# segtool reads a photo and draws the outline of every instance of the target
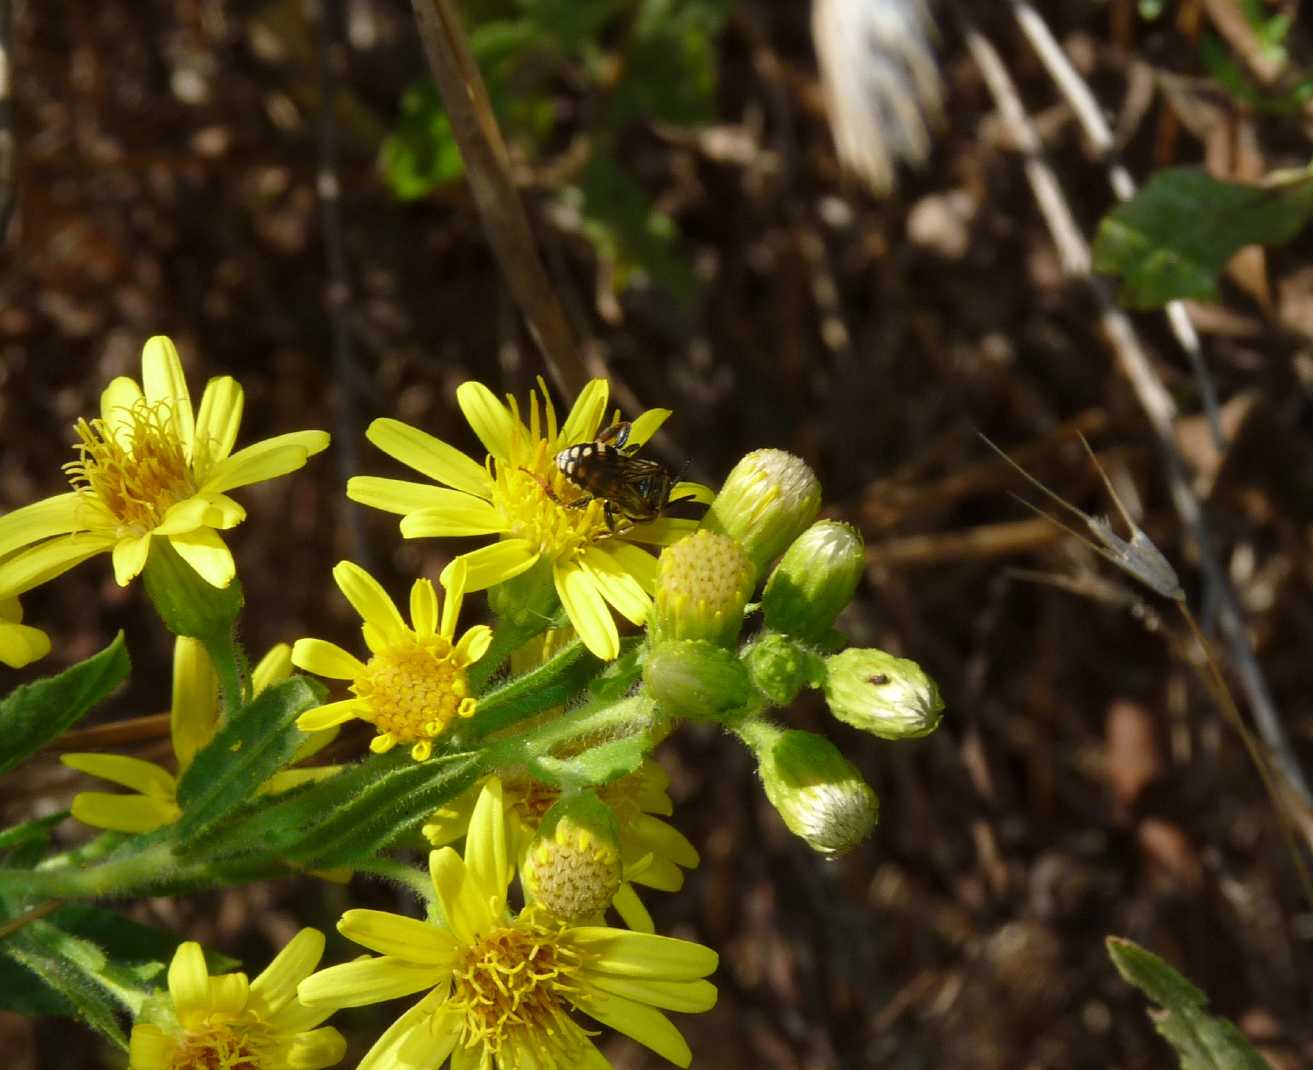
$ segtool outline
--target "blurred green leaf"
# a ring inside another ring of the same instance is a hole
[[[1218,181],[1199,169],[1182,167],[1158,172],[1136,196],[1112,211],[1100,224],[1093,251],[1094,270],[1122,278],[1121,303],[1137,309],[1157,308],[1177,298],[1216,300],[1218,277],[1233,254],[1247,244],[1280,245],[1298,234],[1313,213],[1313,171],[1304,171],[1257,187]]]
[[[1205,1013],[1207,997],[1159,957],[1124,938],[1108,937],[1106,943],[1109,954],[1124,979],[1138,988],[1162,1008],[1162,1013],[1153,1016],[1156,1031],[1173,1046],[1179,1056],[1181,1070],[1271,1070],[1270,1065],[1257,1053],[1244,1036],[1230,1021]]]
[[[74,724],[125,680],[130,672],[130,662],[121,631],[109,646],[99,653],[56,675],[17,688],[0,703],[0,773],[9,771]]]

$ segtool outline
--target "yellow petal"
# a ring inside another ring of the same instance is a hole
[[[389,645],[403,642],[407,637],[409,632],[395,604],[378,582],[361,567],[349,561],[342,561],[333,569],[333,576],[339,588],[364,621],[378,630]]]
[[[225,494],[212,493],[205,496],[210,508],[205,521],[205,525],[222,530],[227,530],[242,522],[246,516],[246,511],[241,505]]]
[[[314,638],[301,638],[293,645],[292,662],[297,667],[320,676],[336,679],[353,680],[365,671],[365,665],[344,649],[330,642]]]
[[[347,1044],[342,1034],[334,1027],[323,1027],[309,1032],[296,1031],[286,1052],[285,1065],[291,1070],[317,1070],[337,1065],[346,1054]]]
[[[356,1070],[428,1070],[442,1066],[455,1047],[460,1037],[460,1016],[441,1014],[442,1005],[448,997],[449,986],[444,983],[408,1010],[382,1034],[359,1064]]]
[[[212,662],[202,643],[195,638],[177,637],[174,648],[170,724],[173,747],[181,772],[188,768],[196,752],[212,740],[217,726],[219,714],[219,689],[218,678]]]
[[[74,797],[70,809],[76,819],[92,827],[127,833],[146,833],[173,823],[181,815],[181,810],[174,804],[142,795],[95,792],[81,792]]]
[[[621,569],[635,579],[642,590],[650,594],[654,593],[658,566],[658,560],[652,553],[637,546],[617,540],[608,540],[606,547],[595,547],[601,549],[613,559]]]
[[[171,962],[168,972],[168,987],[175,1007],[180,1018],[191,1013],[203,1012],[209,1009],[208,1002],[210,991],[209,978],[201,945],[193,941],[188,941],[179,945]]]
[[[413,629],[419,636],[431,636],[437,634],[439,615],[439,600],[432,582],[425,577],[415,580],[411,588],[409,610]]]
[[[127,439],[121,437],[132,430],[131,412],[139,401],[143,401],[144,397],[140,385],[134,380],[125,376],[119,376],[112,380],[101,394],[100,405],[101,418],[109,434],[114,438],[126,444]]]
[[[207,384],[202,397],[196,422],[192,455],[193,472],[202,483],[207,479],[214,465],[230,456],[237,437],[244,409],[244,393],[242,387],[230,376],[212,378]]]
[[[368,476],[356,476],[348,480],[347,495],[349,499],[363,505],[389,512],[404,515],[426,511],[444,512],[450,510],[459,512],[468,506],[480,504],[490,508],[484,498],[458,490],[401,480]]]
[[[653,521],[626,529],[622,535],[625,540],[639,543],[663,546],[670,545],[695,532],[698,528],[698,520],[662,516]]]
[[[482,590],[520,574],[530,568],[539,559],[539,552],[533,544],[524,539],[505,539],[462,555],[456,559],[464,562],[467,572],[465,587],[466,593]],[[450,579],[455,560],[444,569],[440,577],[441,582],[450,590]]]
[[[609,396],[609,383],[604,379],[593,379],[585,386],[576,400],[562,428],[555,448],[559,450],[569,446],[595,439],[605,414]]]
[[[472,815],[468,832],[464,857],[467,877],[474,882],[485,898],[503,901],[511,875],[511,862],[506,848],[505,815],[502,784],[497,777],[490,777],[483,786]]]
[[[290,1003],[295,1003],[297,985],[312,972],[322,956],[325,945],[325,935],[317,929],[307,927],[300,930],[250,984],[251,1009],[257,1011],[266,1020],[280,1013]]]
[[[456,557],[439,577],[446,591],[446,597],[441,618],[439,634],[450,640],[454,639],[455,632],[465,593],[468,588],[469,568],[468,560],[462,557]]]
[[[507,523],[498,510],[485,501],[466,495],[459,495],[466,501],[439,509],[423,509],[406,515],[400,523],[401,534],[406,538],[445,537],[458,537],[494,534],[507,530]]]
[[[107,780],[163,801],[171,801],[175,798],[176,784],[175,778],[159,765],[139,758],[116,754],[68,753],[61,756],[61,762],[66,766],[96,777]]]
[[[179,1045],[173,1036],[166,1034],[156,1025],[148,1023],[139,1023],[133,1026],[129,1040],[128,1063],[133,1070],[171,1070],[174,1064],[173,1057]]]
[[[717,988],[706,980],[688,981],[669,981],[613,977],[590,974],[587,980],[588,987],[623,997],[634,1002],[666,1010],[687,1013],[699,1013],[712,1009],[717,1001]]]
[[[68,535],[57,536],[19,553],[0,564],[0,593],[5,597],[19,595],[54,578],[90,557],[113,549],[116,540],[97,533],[77,533]]]
[[[325,431],[302,431],[284,434],[248,446],[217,463],[200,489],[200,494],[211,494],[275,478],[302,467],[308,458],[326,448],[331,437]]]
[[[359,699],[354,698],[325,704],[307,711],[299,716],[296,722],[297,728],[304,733],[318,732],[341,724],[355,717],[359,717],[366,708]]]
[[[243,1011],[249,996],[249,983],[247,977],[239,972],[210,977],[208,1004],[214,1011],[235,1017]]]
[[[451,847],[444,847],[430,852],[429,865],[430,873],[446,924],[457,940],[467,945],[491,928],[497,915],[494,911],[501,912],[504,908],[504,898],[490,900],[467,874],[465,863]]]
[[[433,436],[400,421],[384,418],[373,421],[366,432],[367,439],[388,455],[437,482],[478,497],[487,498],[492,495],[493,483],[484,467],[460,451]]]
[[[113,547],[112,558],[116,581],[120,587],[127,586],[144,568],[151,544],[151,533],[122,539]]]
[[[0,620],[0,662],[14,668],[21,668],[47,655],[52,647],[47,634],[36,627]]]
[[[671,415],[671,410],[663,408],[656,408],[645,411],[632,421],[627,444],[627,448],[636,448],[647,443],[656,432]]]
[[[450,968],[455,964],[457,947],[454,937],[431,923],[383,911],[364,909],[353,909],[344,913],[338,925],[339,931],[349,939],[371,950],[407,962]]]
[[[697,851],[684,835],[672,826],[648,813],[638,813],[627,822],[627,831],[635,838],[655,851],[658,855],[686,868],[695,868],[699,865],[700,859]]]
[[[142,386],[145,399],[151,404],[163,403],[167,408],[174,433],[183,445],[186,454],[190,456],[194,433],[194,416],[184,372],[176,349],[172,341],[165,336],[154,336],[145,343],[142,354]]]
[[[579,1000],[576,1004],[584,1013],[637,1041],[678,1066],[687,1068],[691,1062],[691,1051],[679,1030],[659,1011],[616,995],[609,994],[603,998]]]
[[[620,976],[657,978],[667,980],[694,980],[710,974],[717,966],[718,956],[711,948],[685,940],[603,927],[576,927],[570,931],[571,942],[588,951],[592,957],[588,970]]]
[[[169,536],[170,543],[182,558],[210,585],[217,588],[225,588],[236,575],[234,559],[222,538],[211,528],[200,528],[191,532]]]
[[[471,665],[480,660],[487,651],[491,644],[493,634],[490,628],[484,625],[475,625],[466,631],[455,647],[455,659],[457,663],[463,666]]]
[[[627,881],[622,883],[611,903],[627,927],[634,931],[650,933],[655,932],[654,921],[631,884]]]
[[[572,625],[587,648],[595,655],[604,660],[614,659],[619,654],[619,635],[610,611],[593,578],[575,563],[567,566],[557,566],[554,571],[555,587]]]
[[[288,679],[292,673],[291,645],[287,643],[278,643],[273,646],[260,660],[252,671],[252,682],[253,692],[257,695],[270,686]]]
[[[456,392],[457,403],[469,424],[490,455],[500,460],[509,460],[512,454],[515,421],[508,409],[481,382],[467,381],[459,386]]]
[[[160,523],[151,534],[164,535],[185,534],[206,525],[209,517],[216,510],[209,500],[197,497],[193,497],[171,506]]]
[[[435,966],[404,962],[387,956],[360,960],[335,966],[318,972],[305,979],[298,987],[298,997],[306,1006],[329,1005],[336,1007],[356,1007],[403,996],[434,986],[451,972]]]
[[[625,570],[608,551],[599,546],[591,546],[583,555],[581,565],[607,602],[634,624],[643,625],[652,604],[651,598],[635,577]]]
[[[683,500],[706,504],[714,500],[716,493],[713,489],[700,483],[681,481],[675,483],[671,490],[670,499],[671,503]]]
[[[75,492],[70,491],[22,507],[0,517],[0,559],[22,546],[27,546],[51,536],[69,533],[81,527],[78,516],[82,496]]]

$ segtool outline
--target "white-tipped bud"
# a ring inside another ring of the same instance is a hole
[[[758,577],[814,520],[821,502],[821,487],[810,467],[798,457],[777,449],[762,449],[748,453],[735,465],[702,521],[703,529],[732,537],[741,546],[753,563]]]
[[[938,726],[944,706],[935,682],[913,661],[899,658],[878,649],[851,648],[826,659],[825,694],[830,710],[838,719],[882,738],[894,740],[925,736]]]
[[[818,641],[829,633],[840,611],[851,601],[864,567],[864,548],[861,536],[850,525],[823,519],[815,523],[793,541],[772,573],[764,591],[762,603],[765,624],[768,628],[809,641]]]
[[[878,820],[878,798],[856,768],[846,760],[834,745],[823,737],[805,731],[787,731],[782,733],[758,756],[763,784],[768,798],[790,830],[823,855],[837,855],[851,849],[868,836]]]

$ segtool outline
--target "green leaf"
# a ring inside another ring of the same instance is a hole
[[[93,944],[64,932],[54,925],[38,921],[24,927],[0,942],[0,956],[23,968],[26,974],[9,969],[0,972],[0,1005],[22,1010],[25,1003],[32,1009],[25,1012],[52,1012],[80,1019],[122,1049],[127,1050],[127,1041],[117,1017],[118,1005],[105,985],[108,962],[103,952]]]
[[[305,677],[296,676],[266,689],[220,728],[211,743],[198,753],[179,782],[177,797],[183,812],[178,824],[178,836],[184,841],[214,824],[254,795],[270,776],[289,761],[306,736],[294,727],[299,714],[321,703],[326,692],[322,685]]]
[[[575,639],[541,665],[485,692],[479,699],[476,713],[467,726],[459,728],[461,739],[479,739],[504,729],[530,716],[566,702],[581,691],[598,672],[602,662],[588,651],[581,641]]]
[[[603,785],[631,773],[637,769],[652,746],[651,740],[644,732],[594,746],[567,758],[557,758],[547,755],[530,760],[529,767],[534,774],[547,782],[562,788],[574,788]]]
[[[130,671],[130,662],[121,631],[109,646],[94,656],[71,667],[60,674],[18,687],[0,703],[0,773],[8,772],[74,724],[125,680]]]
[[[15,825],[0,832],[0,851],[8,851],[34,843],[44,847],[50,842],[50,830],[70,815],[68,810],[64,810],[49,816]]]
[[[1159,957],[1124,938],[1109,937],[1106,942],[1109,954],[1121,975],[1163,1008],[1162,1014],[1154,1015],[1155,1028],[1172,1046],[1179,1056],[1181,1070],[1271,1070],[1270,1065],[1257,1053],[1244,1036],[1230,1021],[1205,1013],[1207,997]]]
[[[109,910],[86,904],[68,904],[46,920],[67,932],[97,945],[114,963],[127,965],[148,978],[159,972],[156,967],[170,962],[183,939],[170,931],[139,923]],[[211,974],[240,969],[240,960],[206,947],[204,951],[207,966]]]
[[[1156,308],[1178,298],[1217,299],[1217,278],[1229,260],[1241,248],[1249,244],[1279,245],[1293,238],[1305,225],[1313,211],[1313,171],[1304,171],[1254,187],[1218,181],[1196,168],[1174,168],[1157,173],[1137,195],[1114,210],[1100,224],[1094,247],[1094,270],[1122,278],[1121,303],[1140,309]]]

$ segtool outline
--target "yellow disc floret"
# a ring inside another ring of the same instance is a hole
[[[351,689],[367,706],[361,717],[376,725],[391,741],[383,749],[388,749],[397,742],[412,743],[419,741],[428,744],[458,717],[469,718],[476,710],[476,700],[470,696],[465,670],[453,657],[453,645],[442,636],[430,636],[410,646],[377,654],[367,663],[364,673],[356,679]]]

